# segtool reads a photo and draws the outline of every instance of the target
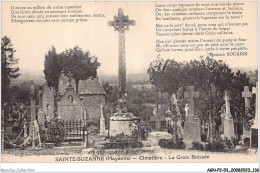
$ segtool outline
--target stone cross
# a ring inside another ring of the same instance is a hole
[[[30,94],[31,111],[31,120],[30,127],[30,131],[32,138],[32,148],[35,148],[35,126],[34,126],[36,118],[35,111],[35,89],[34,85],[31,85]]]
[[[244,91],[242,93],[242,97],[246,98],[245,99],[245,109],[250,108],[250,98],[252,97],[252,93],[249,91],[249,87],[248,86],[244,86]]]
[[[133,20],[129,20],[128,16],[127,16],[123,14],[123,10],[124,9],[120,8],[118,10],[118,16],[114,16],[114,20],[113,21],[109,21],[108,24],[109,26],[113,26],[115,31],[118,31],[119,33],[119,73],[118,78],[119,76],[118,89],[119,94],[118,92],[119,99],[123,97],[125,95],[126,91],[126,74],[125,55],[125,30],[128,30],[130,25],[135,25],[135,21]]]
[[[227,90],[225,90],[224,93],[224,98],[223,98],[225,101],[226,106],[226,110],[225,117],[227,118],[231,116],[230,109],[230,100],[231,100],[229,91]]]
[[[30,93],[30,97],[31,109],[31,121],[34,122],[36,118],[35,113],[35,89],[34,85],[31,85]]]
[[[189,98],[189,103],[188,101],[189,106],[189,110],[188,113],[189,111],[188,117],[189,115],[188,119],[192,118],[190,117],[195,117],[196,115],[195,99],[196,98],[200,97],[199,96],[199,92],[195,92],[195,87],[193,86],[188,86],[187,88],[187,92],[184,93],[184,96]]]

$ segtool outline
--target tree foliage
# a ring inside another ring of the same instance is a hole
[[[44,66],[44,70],[45,78],[46,82],[49,87],[54,87],[56,92],[58,89],[59,81],[59,77],[61,73],[62,69],[61,61],[60,59],[60,55],[56,53],[56,51],[55,47],[52,47],[45,56]]]
[[[59,77],[62,71],[66,74],[70,71],[71,72],[76,83],[76,91],[78,91],[78,85],[80,80],[85,80],[91,77],[96,77],[97,73],[97,69],[100,65],[101,64],[97,61],[97,57],[91,55],[89,51],[86,52],[77,46],[76,46],[72,49],[70,49],[66,50],[59,54],[57,54],[55,49],[53,46],[46,55],[45,58],[45,68],[44,70],[45,78],[47,82],[48,86],[53,87],[57,90],[58,89],[59,81]]]
[[[11,42],[11,41],[8,37],[4,36],[1,41],[1,71],[2,75],[1,80],[2,93],[1,91],[2,97],[2,103],[4,103],[9,100],[8,99],[9,89],[10,82],[12,78],[16,78],[19,77],[19,68],[14,66],[18,64],[18,57],[17,59],[14,55],[15,51]]]
[[[91,55],[89,51],[85,52],[80,48],[77,46],[76,45],[73,49],[69,49],[61,53],[60,58],[61,56],[61,63],[62,69],[66,75],[69,71],[71,71],[75,80],[76,84],[76,91],[78,91],[78,85],[80,80],[86,80],[91,77],[96,77],[97,73],[97,69],[100,65],[101,64],[97,61],[97,57]]]

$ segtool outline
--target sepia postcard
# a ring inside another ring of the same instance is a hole
[[[37,1],[1,1],[1,156],[2,163],[207,163],[258,163],[258,1],[191,1],[127,2]],[[259,172],[259,167],[235,169],[223,168],[222,172]],[[209,172],[220,171],[213,168]]]

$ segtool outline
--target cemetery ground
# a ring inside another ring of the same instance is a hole
[[[254,162],[258,156],[256,150],[235,150],[231,152],[215,152],[192,150],[183,150],[162,148],[159,146],[146,147],[131,149],[130,148],[124,149],[99,149],[89,148],[83,147],[81,142],[68,143],[62,143],[62,146],[57,147],[53,146],[48,148],[39,148],[31,149],[33,148],[17,149],[7,149],[3,151],[2,156],[2,160],[8,160],[8,162],[22,162],[32,162],[53,162],[112,162],[177,162],[219,162],[217,163],[226,162]]]

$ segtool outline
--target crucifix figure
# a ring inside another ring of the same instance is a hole
[[[244,91],[242,93],[242,97],[246,98],[245,99],[245,110],[249,108],[250,108],[250,98],[252,97],[252,93],[249,91],[249,87],[248,86],[244,86]]]
[[[196,117],[195,97],[196,98],[200,97],[199,96],[199,92],[195,92],[195,87],[193,86],[188,86],[187,88],[187,92],[184,93],[185,97],[188,97],[189,100],[188,105],[189,106],[188,113],[188,121],[191,121],[189,120]]]
[[[123,9],[121,8],[119,8],[118,12],[118,16],[114,16],[114,20],[113,21],[109,21],[108,24],[109,26],[113,26],[115,31],[118,31],[119,35],[119,73],[118,78],[119,76],[118,87],[119,92],[118,94],[119,100],[124,96],[126,95],[126,74],[125,55],[125,30],[128,30],[130,25],[135,25],[135,21],[133,20],[129,20],[128,16],[124,15],[123,13]]]

